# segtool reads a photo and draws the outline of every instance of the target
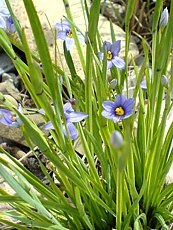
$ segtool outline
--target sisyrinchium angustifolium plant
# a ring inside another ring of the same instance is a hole
[[[171,2],[169,18],[167,9],[163,11],[162,1],[158,0],[155,4],[155,8],[152,17],[152,42],[151,47],[142,37],[144,59],[140,68],[136,66],[134,59],[129,55],[130,23],[135,7],[135,1],[129,0],[126,6],[125,24],[126,36],[126,47],[124,60],[118,56],[121,46],[121,41],[115,41],[116,34],[110,21],[110,40],[105,42],[99,34],[98,23],[100,8],[100,0],[93,1],[92,6],[88,6],[86,1],[81,1],[87,21],[87,31],[81,32],[79,26],[74,23],[70,8],[70,2],[63,0],[66,11],[66,18],[56,24],[57,38],[61,40],[64,48],[64,56],[70,72],[65,71],[62,67],[52,63],[42,28],[32,1],[23,0],[31,25],[37,47],[39,58],[35,57],[29,48],[25,31],[20,27],[20,23],[15,17],[9,1],[5,0],[20,40],[20,43],[16,41],[6,28],[5,23],[6,17],[2,18],[0,33],[0,45],[12,60],[39,113],[43,115],[45,122],[45,128],[50,132],[49,137],[33,123],[21,110],[16,108],[0,94],[0,99],[3,105],[0,111],[0,122],[6,125],[20,127],[34,155],[35,151],[33,146],[37,146],[40,152],[46,156],[49,162],[49,168],[53,173],[53,179],[49,174],[46,166],[39,161],[41,168],[49,183],[45,184],[2,148],[2,153],[8,156],[12,161],[8,161],[0,156],[0,174],[15,191],[14,196],[0,189],[0,203],[7,202],[12,206],[13,210],[0,213],[1,222],[18,229],[139,229],[168,229],[173,220],[173,183],[166,185],[165,180],[173,160],[172,138],[173,134],[172,112],[173,68],[171,55],[172,51],[173,32],[173,2]],[[136,83],[131,96],[128,86],[129,65],[133,66]],[[71,49],[76,49],[83,73],[79,76],[71,53]],[[13,49],[12,44],[21,48],[26,55],[26,64],[17,56]],[[82,148],[82,154],[76,151],[78,142]],[[6,219],[7,215],[18,221],[17,223]],[[168,63],[172,64],[168,72]],[[7,169],[12,170],[12,174]]]

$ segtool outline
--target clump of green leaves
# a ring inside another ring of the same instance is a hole
[[[40,22],[32,1],[23,0],[31,25],[37,47],[40,60],[36,59],[29,48],[25,34],[14,17],[14,22],[21,41],[20,46],[25,53],[27,62],[25,63],[16,55],[10,43],[18,44],[13,39],[8,37],[4,31],[0,29],[0,45],[12,60],[38,110],[42,108],[45,113],[45,123],[49,121],[54,128],[51,132],[51,138],[46,136],[37,126],[24,115],[17,110],[0,94],[0,98],[6,108],[17,113],[23,124],[22,129],[34,154],[33,142],[48,159],[55,179],[51,178],[45,166],[39,161],[42,170],[50,184],[45,184],[3,149],[0,150],[11,159],[13,164],[0,157],[0,174],[15,191],[15,195],[11,195],[0,189],[0,202],[8,202],[14,209],[0,214],[1,222],[19,229],[33,228],[38,229],[134,229],[145,229],[149,228],[162,229],[169,229],[169,224],[173,223],[173,183],[165,186],[165,179],[173,160],[172,138],[173,134],[173,124],[169,119],[173,104],[171,99],[173,87],[172,77],[173,73],[172,60],[169,80],[166,89],[162,83],[162,75],[168,76],[168,64],[172,50],[173,31],[173,3],[171,3],[170,17],[167,26],[162,30],[158,29],[159,20],[162,10],[162,2],[158,0],[155,6],[152,28],[152,47],[148,47],[144,39],[142,40],[144,55],[144,60],[140,69],[138,69],[132,57],[132,62],[136,79],[136,85],[133,92],[133,100],[135,113],[129,112],[131,116],[125,117],[126,108],[122,102],[115,105],[116,118],[122,116],[127,119],[106,119],[105,113],[110,111],[109,103],[116,103],[117,94],[124,95],[128,98],[128,74],[130,30],[130,23],[135,7],[135,1],[129,0],[127,6],[125,22],[126,28],[126,50],[125,57],[126,69],[121,71],[114,67],[110,71],[111,79],[116,81],[115,87],[110,87],[107,76],[108,50],[103,50],[103,60],[100,62],[98,53],[101,49],[101,39],[98,28],[100,1],[93,1],[92,8],[88,10],[87,2],[83,1],[88,22],[86,42],[86,56],[84,57],[77,33],[76,26],[73,21],[68,1],[64,0],[67,16],[85,78],[84,82],[77,74],[76,67],[71,54],[64,44],[64,55],[70,71],[70,76],[59,66],[53,65]],[[66,121],[67,110],[64,111],[63,99],[69,99],[67,95],[77,100],[76,110],[85,112],[88,116],[86,122],[78,123],[76,127],[79,135],[78,139],[83,150],[83,158],[76,152],[76,141],[71,140]],[[147,92],[147,99],[140,86],[144,74],[146,76]],[[114,43],[116,32],[110,22],[110,36]],[[7,215],[19,221],[20,225],[11,222],[5,219]],[[116,145],[117,137],[111,136],[118,133],[122,145]],[[106,100],[106,112],[103,113],[103,105]],[[13,171],[15,177],[10,174],[7,168]],[[6,0],[6,1],[11,12],[10,2]],[[152,69],[151,80],[149,71],[150,67]],[[165,89],[167,97],[163,100]],[[61,81],[59,75],[63,78],[63,87]],[[67,93],[63,95],[64,86]],[[42,71],[39,66],[40,61],[42,65]],[[64,135],[63,128],[64,127],[67,135]],[[152,58],[149,64],[149,58],[150,54]],[[131,99],[125,99],[129,104]],[[44,81],[41,70],[44,74]]]

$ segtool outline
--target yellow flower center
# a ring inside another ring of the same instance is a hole
[[[125,113],[122,107],[117,107],[115,110],[116,115],[123,116]]]
[[[17,121],[16,115],[12,116],[12,119],[15,121]]]
[[[111,60],[112,59],[112,55],[111,51],[108,51],[107,54],[107,60]]]
[[[70,29],[67,33],[67,36],[71,38],[73,37],[72,32]]]

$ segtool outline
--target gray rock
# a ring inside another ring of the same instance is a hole
[[[1,54],[0,52],[0,80],[1,78],[3,73],[6,73],[15,71],[14,65],[13,64],[11,60],[6,53],[2,52]]]
[[[55,62],[55,39],[49,24],[53,27],[56,23],[61,21],[66,14],[65,11],[63,1],[51,0],[48,5],[46,0],[35,0],[34,3],[39,17],[42,24],[44,33],[46,38],[49,49],[53,62]],[[29,22],[24,8],[23,1],[11,0],[10,2],[15,13],[22,26],[25,30],[26,36],[30,47],[33,52],[37,54],[37,49],[34,40]],[[76,24],[84,34],[86,31],[85,19],[84,17],[81,5],[80,0],[72,0],[74,1],[69,1],[72,14],[73,14],[74,20]],[[110,22],[104,17],[101,14],[100,17],[98,29],[101,35],[103,41],[106,40],[111,42],[110,26]],[[58,65],[66,70],[67,74],[69,74],[69,71],[66,65],[63,52],[63,45],[61,40],[57,40],[57,46],[60,51],[56,53],[58,57],[56,61]],[[117,40],[122,40],[120,56],[124,57],[125,53],[125,32],[118,26],[114,24],[113,27],[114,27],[115,35]],[[84,75],[80,64],[78,55],[75,46],[71,52],[75,64],[76,70],[79,76],[84,79]],[[133,56],[134,57],[139,53],[138,49],[133,39],[131,39],[129,57]],[[85,46],[83,46],[83,52],[85,57]]]
[[[107,1],[102,0],[101,3],[101,14],[102,14],[113,22],[120,26],[122,22],[122,18],[124,18],[126,8],[125,7],[125,6],[118,4],[112,0],[105,0]]]
[[[10,95],[15,99],[18,101],[22,100],[21,99],[20,94],[17,88],[16,88],[11,80],[7,80],[4,82],[0,83],[0,92],[4,94],[5,95]]]
[[[29,146],[28,145],[23,135],[23,133],[21,129],[19,128],[11,127],[4,125],[0,123],[0,137],[3,138],[7,139],[14,142],[21,144],[25,146]],[[28,118],[32,121],[46,134],[48,134],[48,132],[44,130],[43,126],[44,122],[42,116],[43,115],[37,114],[33,114],[31,115],[27,115]]]

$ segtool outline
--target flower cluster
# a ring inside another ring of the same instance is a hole
[[[72,107],[71,103],[67,102],[69,103],[64,104],[64,113],[66,121],[67,128],[71,139],[73,140],[77,138],[78,133],[76,128],[74,124],[73,123],[79,122],[85,119],[88,115],[84,113],[80,112],[75,112],[73,108]],[[54,129],[54,128],[51,122],[49,122],[45,124],[45,129],[48,130]],[[66,131],[65,124],[62,124],[63,132],[66,137],[68,136],[67,132]],[[40,110],[40,113],[44,114],[43,110]]]
[[[127,99],[124,95],[118,95],[115,100],[114,102],[110,101],[104,101],[102,104],[104,109],[101,115],[105,117],[105,118],[113,120],[114,122],[118,122],[131,116],[133,113],[134,102],[135,102],[134,98]],[[80,112],[75,112],[73,108],[72,107],[71,103],[67,102],[69,103],[64,104],[64,112],[68,131],[72,140],[76,139],[78,134],[77,130],[74,124],[73,123],[79,122],[87,118],[88,116],[87,114]],[[44,129],[49,130],[54,129],[53,125],[49,120],[49,122],[45,124]],[[67,132],[66,131],[65,124],[62,123],[63,132],[66,137],[68,136]],[[42,108],[41,110],[39,110],[40,113],[45,114],[45,113]]]
[[[112,44],[109,42],[105,41],[103,44],[102,48],[102,52],[99,52],[99,58],[102,62],[104,54],[105,50],[107,53],[107,69],[109,69],[115,66],[121,70],[125,69],[125,63],[123,59],[117,56],[119,54],[121,47],[121,41],[119,40],[117,41],[116,41]],[[63,40],[65,43],[67,50],[70,51],[72,47],[73,47],[75,43],[74,40],[73,35],[70,24],[67,20],[64,21],[56,24],[55,27],[57,30],[57,38]],[[78,39],[82,42],[84,42],[84,38],[82,34],[78,33]]]
[[[14,25],[14,23],[11,17],[9,10],[5,7],[1,7],[2,3],[1,2],[0,9],[0,28],[4,29],[5,30],[9,33],[13,33],[17,30],[16,29]]]
[[[58,38],[64,41],[67,49],[69,51],[71,50],[75,43],[74,40],[73,35],[70,24],[67,20],[64,21],[56,24],[55,27],[58,31],[57,34],[57,38]],[[83,38],[82,34],[78,33],[78,39],[82,42],[84,42],[84,36]]]

